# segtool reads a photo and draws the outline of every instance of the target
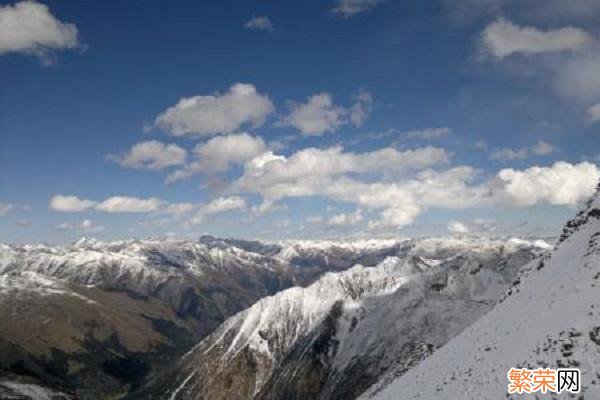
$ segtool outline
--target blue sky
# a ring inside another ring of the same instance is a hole
[[[287,237],[398,236],[451,233],[540,235],[555,234],[567,217],[591,194],[600,175],[597,165],[600,153],[600,6],[596,1],[499,1],[448,0],[412,1],[345,0],[341,1],[69,2],[0,2],[0,132],[0,240],[10,242],[65,242],[86,234],[105,239],[134,237],[214,235],[274,239]]]

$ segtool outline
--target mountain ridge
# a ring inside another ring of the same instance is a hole
[[[507,298],[469,328],[416,367],[400,377],[384,379],[363,398],[382,400],[402,397],[408,399],[434,399],[438,398],[459,399],[465,396],[487,400],[502,397],[515,398],[533,398],[534,394],[517,396],[508,394],[506,374],[510,368],[577,368],[581,370],[581,393],[567,396],[588,399],[600,399],[600,298],[598,290],[600,275],[600,189],[566,225],[553,251],[533,265],[513,287]],[[536,393],[535,397],[548,398],[556,395]]]
[[[265,298],[227,320],[172,367],[170,372],[158,377],[148,388],[136,395],[146,398],[199,399],[222,399],[235,397],[241,399],[339,399],[356,397],[388,369],[399,364],[410,365],[442,344],[483,313],[501,296],[522,264],[535,258],[544,251],[525,241],[518,240],[496,241],[453,239],[447,240],[428,239],[414,242],[405,255],[389,256],[377,266],[368,268],[358,265],[342,272],[329,272],[307,288],[295,287]],[[393,344],[402,333],[407,339],[398,344]],[[380,325],[382,333],[372,332]]]

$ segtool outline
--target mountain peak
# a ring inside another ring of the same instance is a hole
[[[86,236],[82,236],[81,238],[74,242],[70,245],[74,248],[87,248],[95,246],[99,244],[100,243],[97,239]]]
[[[591,222],[600,221],[600,183],[599,183],[595,192],[573,219],[569,220],[565,225],[559,240],[560,243],[568,239],[572,234]]]

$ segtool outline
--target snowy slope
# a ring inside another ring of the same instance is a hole
[[[148,398],[203,399],[354,398],[391,367],[408,367],[454,336],[488,310],[500,298],[523,264],[537,257],[547,246],[544,242],[532,243],[516,239],[504,240],[437,238],[402,242],[397,256],[388,257],[376,267],[368,268],[358,265],[344,272],[329,273],[307,288],[292,288],[261,300],[253,306],[229,319],[191,351],[167,374],[158,378],[148,390],[140,395]],[[321,248],[337,247],[337,244],[320,243]],[[296,243],[293,248],[303,250],[305,245]]]
[[[522,277],[506,299],[460,335],[417,366],[393,381],[390,376],[372,389],[369,397],[379,400],[392,399],[494,399],[507,398],[507,373],[510,368],[576,367],[582,370],[582,393],[573,397],[583,399],[600,399],[600,252],[600,194],[596,194],[577,216],[567,223],[560,241],[550,255],[524,271]],[[512,398],[533,399],[535,395],[520,395]],[[536,392],[537,398],[551,398],[550,394],[544,395]],[[569,393],[562,393],[559,398],[568,398]]]
[[[41,386],[36,384],[28,383],[15,382],[4,380],[0,380],[0,399],[9,400],[71,400],[75,399],[73,396]]]

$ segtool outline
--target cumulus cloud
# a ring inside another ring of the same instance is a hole
[[[244,198],[239,196],[229,196],[227,197],[220,197],[200,207],[200,210],[196,214],[190,221],[191,224],[198,224],[202,223],[207,215],[215,214],[234,210],[238,210],[246,208],[246,202]]]
[[[232,183],[231,191],[241,193],[254,193],[261,196],[263,202],[254,207],[267,210],[275,206],[281,199],[297,197],[320,197],[356,205],[359,211],[355,213],[335,215],[328,220],[328,225],[341,225],[355,223],[364,217],[362,210],[379,210],[379,218],[368,222],[370,229],[399,228],[410,224],[425,211],[432,208],[445,209],[457,209],[498,205],[517,206],[529,206],[539,204],[573,205],[592,194],[600,175],[598,168],[592,163],[572,164],[560,162],[550,167],[532,167],[524,170],[504,169],[486,179],[480,179],[482,172],[467,166],[458,166],[443,170],[433,169],[448,162],[449,156],[443,149],[428,147],[404,151],[389,148],[363,153],[346,152],[340,146],[327,149],[306,148],[287,157],[267,152],[245,163],[242,175]],[[527,150],[544,155],[556,150],[547,142],[539,142]]]
[[[244,198],[237,196],[230,196],[228,197],[220,197],[214,200],[207,204],[202,208],[202,212],[206,214],[212,214],[232,210],[245,208],[246,204]]]
[[[50,208],[55,211],[64,212],[81,212],[89,209],[97,203],[95,201],[87,199],[82,199],[76,196],[55,195],[51,198],[50,203]]]
[[[463,223],[459,221],[451,221],[450,223],[449,221],[447,228],[449,232],[456,234],[465,234],[469,232],[469,228]]]
[[[0,55],[8,53],[19,53],[36,55],[41,57],[46,61],[52,61],[47,57],[52,50],[71,49],[79,45],[77,28],[74,24],[62,22],[53,16],[47,6],[33,1],[22,1],[12,5],[0,6]]]
[[[421,213],[422,209],[419,205],[413,202],[405,202],[400,206],[392,206],[383,210],[381,214],[381,218],[379,220],[369,221],[369,229],[394,228],[400,228],[412,224]]]
[[[354,104],[347,108],[342,107],[334,103],[333,98],[328,92],[322,92],[314,95],[308,98],[305,103],[290,102],[288,106],[289,112],[278,124],[285,126],[291,126],[299,130],[303,135],[310,136],[320,136],[327,132],[332,132],[337,131],[342,125],[351,124],[359,128],[364,123],[371,111],[373,102],[373,96],[367,91],[362,88],[354,98]]]
[[[362,211],[359,207],[355,212],[351,213],[343,213],[334,215],[328,219],[328,224],[332,226],[341,226],[354,225],[362,221],[364,218]]]
[[[483,33],[483,44],[485,48],[489,53],[498,58],[503,58],[518,53],[525,54],[529,54],[580,50],[592,44],[594,40],[588,33],[581,29],[573,27],[568,27],[545,31],[532,27],[519,26],[505,19],[500,19],[487,26]]]
[[[588,116],[588,122],[591,123],[595,123],[600,121],[600,103],[596,103],[588,108],[587,112]]]
[[[245,28],[253,30],[266,30],[271,31],[275,29],[274,25],[268,16],[259,16],[258,17],[254,17],[247,22],[244,26]]]
[[[268,152],[252,160],[245,166],[243,175],[234,183],[234,187],[244,190],[256,191],[262,194],[267,198],[274,199],[291,196],[311,195],[322,179],[349,173],[390,172],[397,172],[408,171],[448,162],[450,156],[444,149],[433,147],[425,147],[413,150],[399,151],[393,148],[384,148],[368,153],[360,153],[344,152],[340,146],[327,149],[308,148],[298,151],[288,158]]]
[[[140,213],[156,211],[164,204],[164,201],[153,197],[145,199],[135,197],[119,196],[114,196],[109,198],[108,198],[95,206],[97,210],[110,213]]]
[[[336,7],[331,10],[333,14],[341,16],[345,18],[349,18],[358,14],[364,12],[368,11],[372,9],[383,2],[385,0],[338,0]]]
[[[371,227],[381,227],[389,225],[403,226],[412,222],[422,211],[422,204],[433,205],[440,204],[459,208],[469,205],[470,197],[478,195],[467,184],[475,175],[477,171],[466,167],[454,168],[441,172],[430,170],[420,171],[414,179],[406,178],[397,183],[360,181],[358,177],[365,174],[394,172],[395,179],[401,179],[412,171],[447,162],[449,155],[442,149],[429,147],[401,152],[391,148],[385,148],[372,152],[360,154],[345,152],[339,147],[323,150],[311,148],[299,151],[288,158],[270,153],[260,156],[246,164],[243,175],[233,185],[234,190],[257,193],[261,195],[264,203],[270,205],[285,197],[321,196],[340,201],[356,204],[365,208],[382,210],[382,219]]]
[[[531,167],[521,171],[509,168],[500,170],[497,175],[501,189],[500,198],[518,206],[529,206],[542,203],[557,205],[574,205],[586,199],[592,195],[600,178],[600,169],[594,164],[587,162],[572,164],[562,161],[556,163],[550,167]]]
[[[428,128],[420,130],[414,130],[408,131],[403,134],[410,139],[431,140],[435,140],[444,138],[450,136],[452,132],[451,128],[445,127],[439,128]]]
[[[173,166],[184,164],[187,156],[187,151],[175,144],[165,144],[155,140],[150,140],[137,143],[125,154],[121,156],[111,155],[107,156],[108,160],[115,162],[124,167],[129,168],[156,170],[161,170]]]
[[[298,129],[302,134],[310,136],[310,135],[319,136],[326,132],[331,132],[335,131],[343,124],[346,113],[345,109],[334,104],[331,94],[323,92],[312,96],[308,99],[306,103],[291,103],[289,107],[291,112],[282,120],[283,124],[292,126]]]
[[[14,205],[9,203],[0,203],[0,216],[3,216],[9,213],[14,207]]]
[[[226,93],[183,98],[175,105],[167,109],[156,118],[155,124],[176,136],[191,135],[211,135],[227,133],[231,133],[246,125],[257,127],[263,124],[266,118],[274,111],[274,107],[269,97],[258,92],[253,84],[237,83],[230,87]]]
[[[227,171],[232,165],[242,164],[266,152],[267,146],[261,137],[254,137],[246,133],[241,133],[224,136],[215,137],[204,143],[198,144],[193,150],[196,160],[180,170],[176,171],[167,178],[167,182],[171,182],[189,177],[194,174],[199,173],[209,174]]]

